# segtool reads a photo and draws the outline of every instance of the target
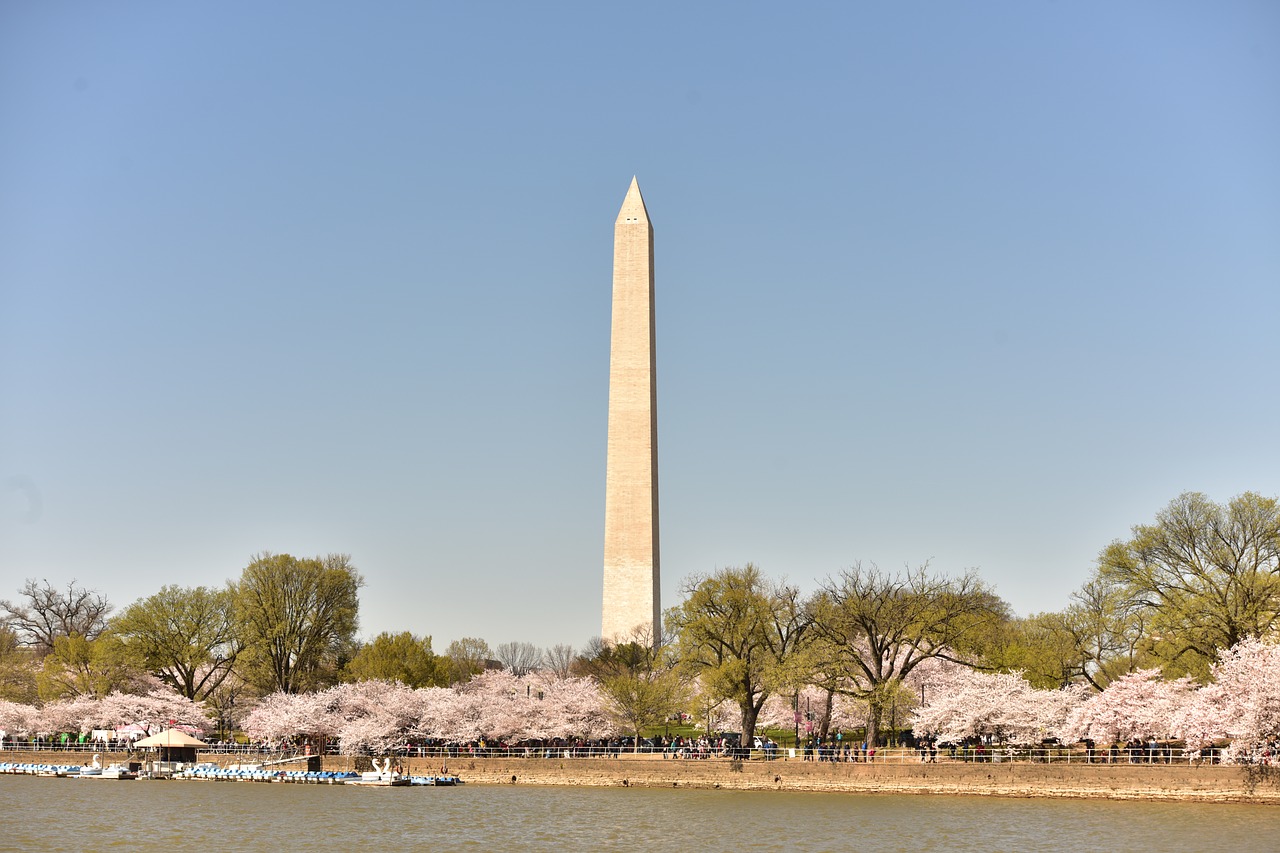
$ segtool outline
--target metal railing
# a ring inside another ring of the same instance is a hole
[[[630,745],[496,745],[484,744],[406,747],[394,750],[396,755],[412,758],[445,759],[469,758],[538,759],[565,759],[634,758],[681,761],[797,761],[837,764],[1030,764],[1155,765],[1220,763],[1222,749],[1186,750],[1179,748],[1095,750],[1058,748],[940,748],[933,752],[899,747],[868,750],[836,748],[806,750],[802,748],[750,749],[696,744],[674,747],[635,748]]]
[[[64,743],[56,741],[16,741],[6,738],[0,745],[0,756],[5,752],[19,752],[82,753],[86,754],[110,752],[129,752],[134,750],[133,742],[128,740],[100,741],[68,741]],[[281,752],[279,747],[260,744],[228,743],[211,743],[200,749],[201,753],[211,753],[245,755],[275,755]]]
[[[1168,746],[1095,749],[1056,747],[938,747],[935,751],[889,746],[866,751],[854,746],[788,747],[745,749],[713,743],[692,742],[681,745],[650,745],[637,748],[633,744],[568,743],[513,745],[476,742],[467,744],[426,745],[399,747],[389,752],[400,757],[429,759],[488,758],[517,759],[561,759],[646,758],[655,760],[696,761],[700,760],[795,761],[840,764],[1049,764],[1134,765],[1212,764],[1221,763],[1225,749],[1190,750]],[[0,746],[0,757],[6,752],[37,752],[91,754],[97,752],[129,752],[134,748],[129,741],[5,741]],[[264,758],[276,756],[305,754],[305,746],[232,743],[213,743],[200,750],[203,755],[216,754]],[[327,743],[325,754],[339,755],[339,743]],[[1260,763],[1280,763],[1275,756],[1264,755],[1257,758]]]

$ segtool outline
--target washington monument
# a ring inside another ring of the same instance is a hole
[[[640,639],[655,643],[660,635],[659,547],[654,316],[653,232],[638,184],[634,177],[615,223],[606,484],[602,638],[612,642]]]

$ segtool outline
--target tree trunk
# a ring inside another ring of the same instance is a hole
[[[868,700],[868,713],[866,741],[869,748],[877,746],[880,732],[880,724],[883,711],[881,703],[877,700],[873,698]]]
[[[830,733],[831,720],[833,712],[834,696],[834,689],[827,689],[822,711],[819,732],[819,739],[824,742],[828,740]]]
[[[743,704],[741,708],[743,712],[743,729],[741,735],[741,746],[750,749],[759,712],[759,707],[749,702]]]

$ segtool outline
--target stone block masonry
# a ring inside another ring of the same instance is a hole
[[[638,184],[634,177],[615,223],[605,514],[602,637],[613,642],[641,638],[653,642],[660,631],[658,473],[654,302],[653,231]]]

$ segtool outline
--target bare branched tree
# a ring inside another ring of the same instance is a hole
[[[508,671],[517,677],[522,677],[539,668],[542,664],[542,654],[533,644],[526,642],[509,642],[498,645],[494,653],[497,660],[501,662]]]
[[[543,653],[544,664],[550,675],[558,679],[569,678],[573,673],[573,667],[578,655],[570,644],[558,644],[547,649]]]
[[[42,656],[51,652],[57,639],[61,637],[81,637],[92,642],[106,630],[106,618],[112,608],[106,599],[96,591],[77,586],[74,578],[64,587],[55,587],[46,580],[39,583],[34,579],[28,579],[20,589],[21,601],[2,600],[0,605],[5,615],[5,620],[21,641]]]

